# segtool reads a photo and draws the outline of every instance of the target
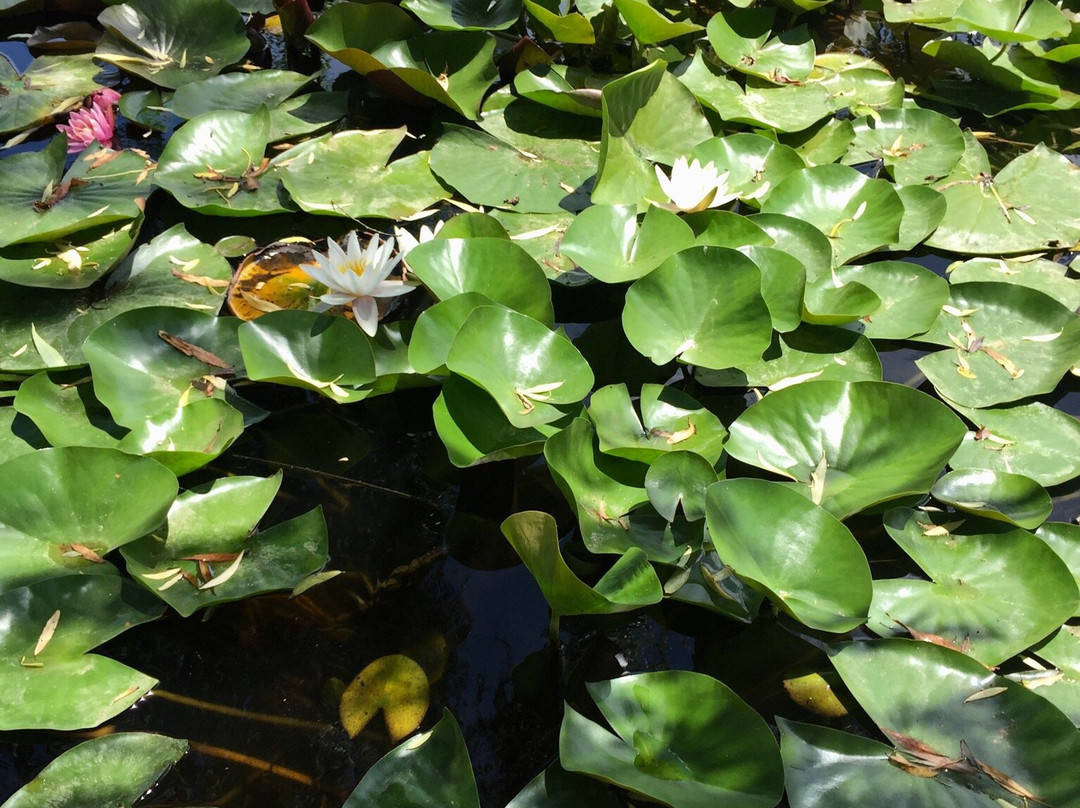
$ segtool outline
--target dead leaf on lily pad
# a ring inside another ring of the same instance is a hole
[[[228,304],[231,311],[242,320],[252,320],[267,312],[282,309],[307,309],[312,295],[312,280],[299,266],[304,263],[314,263],[311,243],[305,239],[288,239],[272,243],[249,255],[241,262],[227,293]]]
[[[379,712],[383,712],[389,734],[395,743],[414,731],[421,723],[429,707],[429,681],[422,667],[408,656],[395,654],[379,658],[364,668],[343,693],[340,704],[340,714],[343,725],[350,737],[356,737]]]

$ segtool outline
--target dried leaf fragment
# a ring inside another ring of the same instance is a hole
[[[33,654],[36,658],[41,653],[53,638],[59,621],[61,612],[57,608],[46,622],[36,643]]]

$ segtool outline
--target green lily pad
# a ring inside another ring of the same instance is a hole
[[[780,332],[789,332],[797,328],[803,320],[807,270],[804,264],[789,253],[771,246],[747,245],[736,248],[750,259],[759,267],[762,274],[762,295],[770,312],[773,328]]]
[[[524,8],[528,11],[530,22],[542,31],[545,29],[554,39],[567,44],[592,44],[596,41],[592,25],[584,15],[574,12],[563,14],[558,13],[558,4],[541,0],[523,0]]]
[[[844,156],[854,138],[854,130],[851,121],[837,118],[830,118],[814,124],[800,132],[776,134],[778,141],[793,148],[807,165],[818,165],[836,162]]]
[[[173,89],[215,75],[243,58],[249,47],[241,14],[226,0],[132,0],[106,9],[97,18],[106,30],[96,49],[95,57],[142,77],[157,85]]]
[[[155,88],[148,90],[134,90],[124,93],[118,103],[118,110],[126,118],[156,132],[171,131],[181,124],[182,120],[168,109],[173,92]]]
[[[689,808],[741,806],[745,808],[772,808],[780,798],[783,788],[782,766],[775,740],[763,719],[724,684],[702,673],[671,670],[630,675],[614,680],[589,683],[586,687],[614,734],[567,706],[560,732],[560,762],[567,770],[585,773],[665,804]],[[708,741],[720,731],[726,739],[723,745]]]
[[[308,388],[340,403],[358,400],[364,396],[350,389],[374,382],[376,378],[374,357],[367,337],[356,324],[344,318],[311,312],[282,310],[270,313],[241,325],[236,333],[249,379]]]
[[[644,0],[613,0],[613,4],[638,42],[645,44],[653,44],[666,41],[702,30],[702,26],[688,20],[673,20],[663,14]]]
[[[829,277],[822,277],[806,285],[804,295],[804,318],[808,323],[824,325],[837,325],[865,319],[878,310],[882,304],[882,299],[868,287],[854,280],[842,280],[839,274],[834,272]]]
[[[766,213],[779,213],[811,223],[829,239],[832,245],[833,263],[837,266],[896,242],[899,238],[904,206],[891,184],[884,180],[869,179],[854,169],[839,165],[825,165],[807,168],[791,174],[772,191],[761,210]]]
[[[530,66],[528,70],[520,72],[515,76],[513,86],[516,93],[522,97],[561,111],[597,118],[602,117],[602,89],[614,77],[603,74],[597,74],[585,68],[563,65],[538,64]],[[588,36],[592,37],[592,26],[588,25]],[[526,6],[531,8],[531,4],[526,0]]]
[[[572,773],[566,771],[556,762],[536,776],[507,804],[506,808],[573,808],[585,804],[598,808],[619,808],[618,798],[613,788],[592,778]]]
[[[804,266],[807,281],[815,281],[830,274],[832,263],[832,247],[829,239],[811,223],[780,214],[757,213],[745,219],[762,231],[773,243],[763,245],[773,247],[789,254]]]
[[[697,247],[680,252],[668,259],[658,268],[634,283],[628,291],[622,318],[627,337],[637,350],[660,365],[674,358],[708,368],[721,369],[759,360],[771,341],[772,323],[769,310],[761,294],[761,272],[751,260],[739,252],[723,248]]]
[[[958,125],[940,113],[915,107],[883,110],[874,116],[866,116],[853,123],[855,136],[842,160],[849,165],[881,160],[898,185],[918,185],[937,181],[950,173],[964,152],[964,136]]]
[[[680,505],[687,520],[694,521],[704,518],[706,513],[705,500],[707,489],[719,479],[711,463],[699,454],[691,451],[678,450],[663,454],[651,463],[645,479],[645,486],[651,505],[669,522],[674,522]]]
[[[95,394],[110,411],[117,424],[133,428],[148,417],[174,412],[177,407],[200,397],[225,398],[225,385],[212,384],[212,377],[221,380],[232,373],[243,375],[242,356],[236,339],[240,321],[233,318],[219,318],[198,312],[170,307],[148,307],[123,313],[105,323],[86,338],[83,346],[93,374]],[[206,352],[202,354],[171,344],[159,332]]]
[[[880,299],[880,306],[863,318],[859,328],[870,339],[905,339],[925,332],[930,329],[949,297],[949,283],[931,271],[913,263],[898,261],[884,261],[862,265],[847,265],[836,268],[835,276],[842,283],[854,282],[871,290]]]
[[[3,536],[0,591],[75,572],[99,572],[112,570],[91,560],[72,547],[74,543],[100,556],[159,527],[179,488],[175,476],[154,460],[133,457],[111,449],[73,447],[46,449],[19,456],[0,465],[0,510],[3,514],[0,532]]]
[[[57,365],[73,366],[86,363],[81,347],[88,334],[119,313],[147,306],[169,305],[211,311],[220,308],[222,286],[227,284],[232,272],[230,265],[216,250],[189,235],[183,224],[177,224],[143,245],[100,283],[82,291],[33,289],[0,283],[0,369],[19,372],[33,372]],[[59,355],[61,361],[49,361],[39,350],[50,345]]]
[[[204,213],[225,216],[252,216],[283,212],[295,209],[283,186],[281,177],[263,157],[270,137],[270,116],[268,110],[262,108],[254,114],[229,110],[213,111],[197,116],[176,131],[169,140],[159,160],[154,181],[185,206]]]
[[[718,371],[702,369],[695,372],[695,379],[703,385],[722,387],[766,387],[774,391],[803,382],[816,380],[851,381],[880,381],[882,374],[881,364],[876,350],[867,338],[849,330],[825,326],[803,325],[794,331],[784,334],[774,334],[772,343],[760,361]]]
[[[1035,289],[1054,298],[1070,309],[1076,311],[1080,306],[1080,279],[1068,276],[1068,267],[1061,263],[1040,258],[1016,260],[985,258],[975,258],[949,268],[949,277],[951,283],[984,282],[995,282],[1010,283]]]
[[[321,49],[344,63],[384,91],[412,103],[439,102],[475,121],[484,94],[497,77],[497,70],[492,58],[495,47],[495,40],[483,32],[459,31],[442,31],[423,33],[410,15],[401,8],[385,3],[342,3],[329,7],[308,30],[306,36]]]
[[[647,274],[675,253],[694,246],[694,232],[677,214],[651,205],[638,225],[637,208],[633,205],[593,205],[576,216],[562,240],[560,251],[592,276],[606,283],[617,283],[635,280]]]
[[[982,469],[960,469],[944,475],[933,487],[931,492],[936,499],[964,511],[998,519],[1031,529],[1038,527],[1051,513],[1053,505],[1049,495],[1043,487],[1030,478],[1018,474]]]
[[[688,155],[695,145],[713,136],[712,130],[691,93],[673,76],[666,72],[666,62],[657,59],[653,64],[608,83],[602,90],[604,128],[592,199],[596,204],[639,205],[645,197],[661,201],[665,196],[657,180],[653,163],[673,164],[678,157]]]
[[[904,212],[897,241],[887,247],[892,251],[910,251],[932,234],[944,217],[947,209],[947,203],[943,195],[926,185],[896,186],[896,192],[904,207]]]
[[[998,771],[1043,802],[1064,807],[1077,804],[1071,761],[1080,753],[1080,733],[1060,711],[1022,685],[988,671],[982,663],[964,654],[934,644],[901,639],[889,639],[872,642],[845,643],[832,653],[832,661],[852,694],[880,728],[905,735],[948,759],[959,756],[963,740],[972,757]],[[999,785],[980,771],[963,778],[963,786],[994,799],[1002,795]],[[972,696],[985,693],[991,689],[1004,688],[994,696],[972,700]]]
[[[563,423],[545,424],[521,429],[511,424],[496,401],[480,387],[456,375],[451,375],[443,385],[442,391],[433,406],[434,423],[439,436],[447,450],[451,463],[462,468],[486,462],[537,454],[543,451],[546,440],[561,429]]]
[[[707,30],[709,41],[720,60],[740,72],[766,79],[775,83],[799,82],[808,78],[814,65],[815,53],[814,43],[805,26],[783,31],[772,37],[776,9],[771,7],[753,7],[715,14],[710,18]]]
[[[423,373],[435,373],[444,367],[454,338],[473,310],[482,306],[494,305],[490,298],[478,293],[471,292],[452,296],[423,311],[417,319],[409,349],[409,361],[417,371]]]
[[[885,800],[894,808],[994,808],[1001,805],[988,796],[956,786],[946,771],[935,777],[914,776],[889,760],[895,749],[877,741],[826,727],[798,723],[778,717],[787,792],[792,808],[857,808]]]
[[[307,576],[321,569],[328,560],[328,540],[325,520],[319,508],[249,536],[209,522],[205,513],[184,513],[191,509],[205,509],[212,513],[235,507],[244,509],[227,523],[230,528],[238,522],[257,520],[268,505],[265,492],[279,484],[279,478],[260,479],[236,477],[223,480],[212,486],[196,488],[178,498],[165,530],[126,546],[122,551],[130,574],[186,618],[201,608],[243,599],[271,591],[292,589]],[[208,554],[219,559],[207,561],[203,576],[198,575],[199,563],[185,557]],[[172,527],[176,518],[187,520],[175,536]]]
[[[790,174],[805,167],[805,163],[795,150],[764,137],[748,133],[742,133],[708,140],[695,147],[692,154],[704,163],[713,162],[721,173],[727,172],[726,185],[730,193],[736,193],[742,199],[752,199],[757,204],[767,198],[772,189]]]
[[[0,208],[4,212],[6,227],[0,241],[0,246],[29,242],[47,242],[105,224],[133,220],[142,216],[142,205],[152,189],[148,182],[139,188],[153,164],[130,151],[114,152],[93,147],[79,156],[68,170],[64,172],[66,137],[56,137],[43,151],[17,153],[0,160]]]
[[[482,0],[450,0],[450,2],[441,2],[437,0],[403,0],[402,6],[410,11],[433,28],[441,30],[500,30],[510,27],[519,17],[522,9],[521,0],[497,0],[493,4]]]
[[[795,480],[801,491],[841,519],[875,504],[906,495],[927,493],[966,431],[958,418],[943,404],[928,395],[901,385],[875,381],[855,382],[809,381],[771,393],[744,413],[731,425],[726,451],[739,460]],[[919,442],[910,441],[909,436],[919,434]]]
[[[744,580],[759,589],[797,620],[813,628],[839,633],[850,631],[866,621],[872,592],[869,566],[857,541],[836,517],[787,486],[763,480],[725,479],[710,487],[706,497],[707,521],[711,538],[720,556]]]
[[[20,131],[44,124],[55,116],[68,111],[80,105],[84,97],[102,88],[93,79],[101,70],[93,61],[93,54],[66,55],[40,56],[30,63],[21,76],[6,56],[0,59],[0,85],[3,89],[4,102],[0,110],[0,134]]]
[[[152,787],[166,770],[184,755],[188,747],[187,741],[149,734],[124,732],[104,735],[78,744],[51,761],[38,775],[4,803],[5,808],[44,808],[58,804],[72,806],[110,805],[119,808],[130,808]]]
[[[173,113],[184,119],[191,119],[209,112],[225,110],[255,114],[262,105],[272,110],[277,107],[301,88],[313,80],[312,76],[285,70],[267,69],[249,73],[243,72],[225,74],[205,79],[195,84],[187,84],[177,89],[172,98],[170,106]]]
[[[931,580],[907,578],[875,581],[869,628],[883,636],[912,634],[920,639],[930,634],[990,666],[996,666],[1043,638],[1075,613],[1080,600],[1072,574],[1049,546],[1022,529],[1003,530],[984,520],[962,518],[953,513],[928,512],[899,508],[885,514],[885,529]]]
[[[641,417],[635,410],[625,384],[606,386],[593,393],[588,407],[589,415],[595,424],[601,451],[619,457],[651,463],[667,453],[682,451],[694,452],[703,457],[711,468],[720,458],[727,432],[718,418],[692,398],[679,390],[661,385],[647,384],[642,386],[639,402]]]
[[[1018,157],[994,175],[981,145],[968,135],[969,148],[973,153],[957,164],[956,169],[935,186],[945,196],[948,207],[945,217],[927,243],[932,248],[973,255],[1028,253],[1067,248],[1080,240],[1080,225],[1070,211],[1080,208],[1080,174],[1069,160],[1041,145]]]
[[[65,575],[0,593],[0,674],[0,682],[12,698],[0,713],[0,726],[5,730],[38,728],[77,729],[95,726],[127,708],[157,682],[104,656],[86,655],[88,651],[135,625],[160,617],[160,606],[125,579],[115,575],[95,575]]]
[[[428,169],[428,154],[423,152],[389,162],[391,155],[405,137],[406,129],[389,130],[349,130],[308,140],[274,158],[275,170],[294,201],[307,212],[350,217],[375,216],[391,218],[405,218],[429,207],[449,195]]]
[[[969,431],[948,464],[955,469],[983,469],[1024,475],[1044,486],[1058,485],[1080,475],[1080,425],[1076,418],[1040,402],[993,408],[976,409],[952,405],[965,417],[977,426],[975,431]]]
[[[109,224],[88,230],[83,230],[54,242],[16,244],[0,249],[0,280],[18,285],[58,289],[82,289],[92,285],[116,266],[127,254],[137,239],[142,221],[141,216],[133,221]]]
[[[1034,532],[1037,537],[1048,544],[1067,565],[1072,572],[1075,581],[1080,589],[1080,525],[1061,522],[1045,522]]]
[[[491,217],[501,225],[512,241],[520,246],[537,261],[548,278],[562,285],[573,286],[585,283],[590,279],[584,272],[577,271],[574,262],[561,252],[561,243],[564,235],[576,217],[568,212],[553,214],[521,214],[500,210],[492,210]]]
[[[495,306],[483,306],[471,312],[458,332],[446,358],[446,366],[452,371],[485,389],[495,400],[512,425],[519,428],[532,427],[561,419],[592,390],[594,378],[587,362],[564,335],[521,313]]]
[[[1049,296],[1033,289],[997,283],[973,282],[950,285],[950,302],[942,309],[934,326],[919,339],[952,348],[922,357],[916,364],[941,394],[950,400],[969,407],[989,407],[1052,391],[1075,362],[1080,348],[1080,317]]]
[[[444,710],[442,717],[431,730],[407,740],[393,749],[372,766],[344,803],[343,808],[365,808],[376,805],[392,808],[425,808],[436,805],[464,808],[479,808],[480,804],[468,751],[458,725],[449,710]]]
[[[408,261],[412,272],[438,300],[445,300],[459,294],[472,292],[481,294],[495,302],[527,315],[545,324],[552,324],[554,320],[549,282],[537,262],[518,244],[501,238],[436,239],[418,246],[409,252]]]
[[[555,616],[578,614],[602,614],[628,611],[659,602],[664,597],[660,583],[643,549],[631,548],[591,587],[579,579],[566,564],[559,548],[559,537],[554,517],[538,511],[527,511],[514,514],[502,523],[501,530],[536,580]]]
[[[645,475],[648,468],[645,464],[604,454],[600,450],[594,429],[588,419],[578,418],[563,430],[550,437],[544,447],[544,454],[553,478],[575,510],[584,543],[593,553],[622,553],[636,544],[629,530],[627,515],[635,508],[648,502],[648,495],[644,486]],[[617,533],[607,529],[614,524]]]
[[[474,204],[510,208],[521,213],[542,212],[559,212],[565,208],[573,210],[583,206],[569,198],[596,172],[596,150],[587,141],[564,138],[533,138],[528,149],[514,145],[485,132],[447,124],[444,133],[431,152],[431,170]]]
[[[1001,42],[1018,42],[1055,39],[1067,37],[1072,27],[1060,8],[1047,0],[1035,0],[1029,3],[1018,0],[1007,0],[991,3],[982,3],[971,0],[965,0],[957,7],[953,23],[978,31]]]

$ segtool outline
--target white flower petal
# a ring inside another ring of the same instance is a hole
[[[374,337],[377,331],[379,315],[376,300],[372,297],[359,297],[353,303],[352,308],[356,322],[365,333],[369,336]]]

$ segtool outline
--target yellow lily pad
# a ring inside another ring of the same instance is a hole
[[[315,262],[310,241],[297,239],[275,242],[247,256],[241,263],[228,290],[228,304],[231,311],[242,320],[252,320],[268,312],[283,309],[308,309],[310,300],[317,284],[300,268],[301,264]]]
[[[356,737],[379,712],[383,712],[389,734],[395,743],[418,728],[429,708],[429,684],[427,676],[419,664],[405,655],[397,654],[382,657],[367,665],[345,690],[340,701],[340,714],[343,725],[350,737]]]
[[[820,716],[828,718],[837,718],[847,715],[847,710],[834,693],[830,684],[819,673],[811,673],[800,677],[783,680],[783,685],[792,701],[808,711]]]

